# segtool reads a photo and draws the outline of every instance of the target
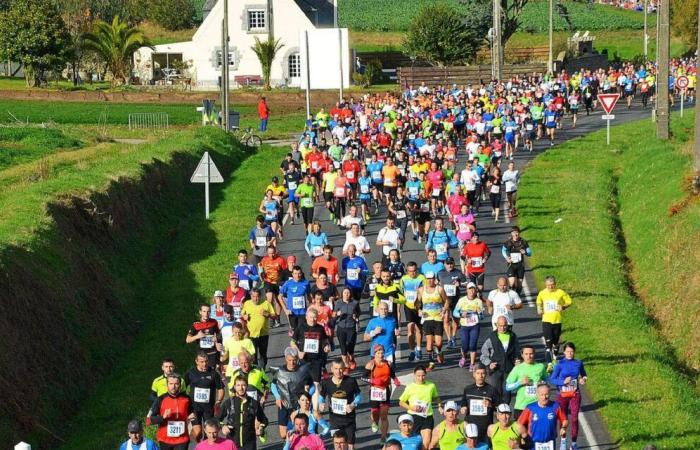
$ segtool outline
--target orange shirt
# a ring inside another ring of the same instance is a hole
[[[389,166],[385,165],[382,170],[384,181],[385,186],[393,187],[397,186],[398,182],[398,178],[400,175],[400,170],[395,165]]]
[[[325,260],[325,256],[321,255],[314,260],[312,264],[312,274],[318,274],[321,268],[325,268],[330,283],[335,285],[338,280],[338,261],[336,257],[331,256],[329,260]]]
[[[287,265],[285,259],[278,255],[277,257],[273,258],[266,256],[261,259],[260,264],[263,270],[263,278],[267,283],[277,284],[279,281],[281,272],[287,269]]]

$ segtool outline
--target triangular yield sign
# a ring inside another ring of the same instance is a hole
[[[608,114],[610,114],[617,102],[621,94],[615,93],[609,94],[599,94],[597,98],[605,112]]]
[[[215,165],[208,152],[205,152],[191,178],[191,183],[203,183],[207,182],[206,166],[209,165],[209,183],[223,183],[224,180],[218,169]]]

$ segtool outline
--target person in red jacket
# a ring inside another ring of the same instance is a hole
[[[259,130],[261,132],[266,132],[267,126],[270,111],[268,106],[266,102],[266,98],[264,96],[259,99],[258,105],[258,113],[260,121]]]
[[[479,233],[475,231],[472,235],[469,243],[464,246],[461,257],[466,261],[466,274],[469,281],[476,284],[479,292],[483,292],[485,274],[484,267],[491,253],[487,244],[479,239]]]
[[[156,399],[152,406],[146,419],[147,425],[158,425],[156,436],[160,450],[188,450],[190,439],[187,423],[193,421],[195,417],[190,399],[187,394],[180,392],[181,384],[181,378],[179,374],[173,373],[168,376],[167,381],[168,391]]]

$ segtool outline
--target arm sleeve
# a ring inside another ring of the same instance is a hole
[[[360,405],[362,398],[360,391],[358,387],[357,393],[356,393],[352,402],[357,408]]]
[[[277,384],[273,382],[271,385],[271,391],[276,401],[277,400],[281,400],[281,396],[278,389]]]
[[[487,366],[489,366],[492,362],[490,357],[492,349],[492,347],[491,340],[487,338],[483,345],[482,346],[480,358],[481,363]]]
[[[563,386],[563,380],[561,377],[561,364],[557,364],[556,366],[555,364],[553,371],[551,375],[547,380],[550,384],[557,386]]]
[[[583,362],[581,362],[580,365],[580,376],[585,377],[587,377],[587,375]],[[556,369],[556,366],[555,367]]]
[[[266,415],[265,414],[264,409],[260,404],[257,408],[256,417],[258,421],[266,426],[268,425],[268,419]]]
[[[157,398],[153,403],[149,412],[146,422],[149,425],[160,425],[163,421],[163,417],[160,415],[161,399]]]
[[[503,245],[501,249],[501,253],[504,259],[508,257],[509,256],[507,252],[508,250],[506,246],[507,245]]]

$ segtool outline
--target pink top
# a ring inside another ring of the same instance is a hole
[[[202,441],[195,446],[195,450],[238,450],[237,446],[232,440],[221,438],[217,438],[214,444],[209,444],[207,440]]]
[[[307,448],[310,450],[326,450],[323,442],[317,435],[313,434],[308,434],[303,436],[295,435],[288,450],[297,450],[303,448]]]
[[[442,183],[444,179],[444,175],[443,175],[442,171],[438,170],[434,171],[431,171],[426,174],[426,177],[430,182],[433,187],[437,189],[442,187]]]
[[[471,229],[466,225],[473,224],[475,220],[472,214],[468,213],[467,215],[463,215],[459,214],[454,217],[454,221],[457,227],[457,231],[456,236],[461,241],[466,241],[470,239],[472,234]]]
[[[452,216],[459,215],[462,204],[467,205],[469,201],[463,195],[459,194],[453,194],[448,197],[447,201],[447,205]]]

